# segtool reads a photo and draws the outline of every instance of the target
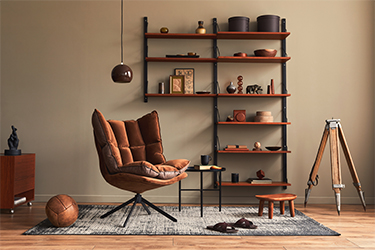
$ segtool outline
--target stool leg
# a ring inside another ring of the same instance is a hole
[[[289,201],[289,206],[291,217],[294,217],[295,215],[294,205],[294,201],[292,200]]]
[[[264,200],[260,200],[259,205],[258,216],[262,216],[263,214]]]
[[[280,201],[280,214],[284,214],[285,210],[285,208],[284,201]]]
[[[272,219],[273,218],[273,214],[274,202],[272,201],[268,201],[269,219]]]

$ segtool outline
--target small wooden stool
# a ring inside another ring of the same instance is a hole
[[[284,214],[285,210],[284,202],[289,200],[289,206],[291,217],[295,217],[294,204],[294,199],[296,199],[297,195],[293,194],[286,193],[283,193],[279,194],[260,195],[256,195],[256,198],[260,200],[259,205],[259,207],[258,216],[262,216],[263,214],[264,201],[268,201],[269,215],[269,219],[273,219],[273,215],[274,201],[280,201],[280,214]]]

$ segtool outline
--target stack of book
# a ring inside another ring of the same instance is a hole
[[[248,178],[247,181],[248,183],[253,184],[272,184],[272,179],[266,178],[261,179],[257,178]]]
[[[246,145],[228,145],[223,149],[226,151],[249,151],[249,150]]]

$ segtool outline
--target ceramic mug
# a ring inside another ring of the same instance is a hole
[[[208,162],[212,160],[212,157],[208,155],[201,155],[201,164],[203,165],[207,165],[210,163]]]
[[[239,181],[239,174],[237,173],[232,173],[231,176],[231,182],[234,183],[238,183]]]

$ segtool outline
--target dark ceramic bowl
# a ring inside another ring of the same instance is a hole
[[[281,149],[283,147],[277,146],[267,146],[269,147],[264,147],[267,149],[271,151],[277,151]]]
[[[258,49],[260,50],[255,50],[254,52],[255,56],[266,57],[275,57],[275,56],[277,52],[277,50],[273,49]]]

